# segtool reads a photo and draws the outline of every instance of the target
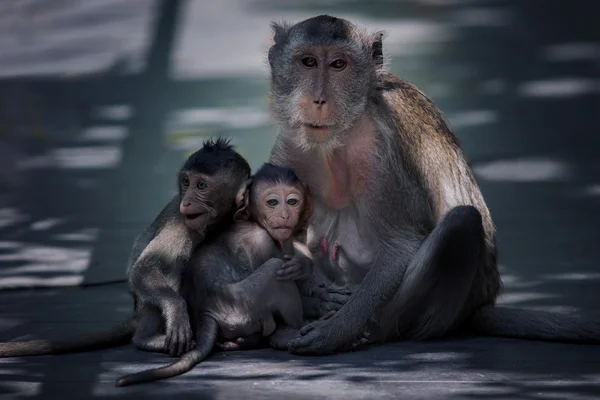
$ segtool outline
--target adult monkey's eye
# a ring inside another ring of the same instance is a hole
[[[298,204],[298,200],[293,198],[289,199],[287,201],[288,206],[289,205],[294,206]]]
[[[274,199],[270,199],[266,202],[270,207],[274,207],[278,204],[278,200]]]
[[[302,59],[302,63],[307,67],[312,67],[316,66],[317,62],[315,58],[313,57],[306,57]]]
[[[345,60],[341,59],[336,59],[338,60],[335,60],[331,63],[330,64],[331,67],[338,70],[342,70],[346,65],[347,64]]]
[[[188,187],[190,182],[189,179],[189,177],[185,176],[184,175],[181,179],[181,183],[183,187]]]
[[[198,181],[197,188],[202,191],[207,190],[208,186],[205,182],[201,181],[199,183]]]

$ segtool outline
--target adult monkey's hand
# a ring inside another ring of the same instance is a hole
[[[273,23],[274,37],[268,56],[271,72],[271,109],[281,128],[271,153],[270,162],[293,168],[304,183],[310,186],[315,200],[315,212],[309,223],[311,234],[309,248],[317,248],[322,237],[343,247],[345,255],[344,265],[330,259],[325,265],[336,280],[361,284],[333,317],[309,325],[289,345],[294,351],[321,354],[345,348],[374,316],[378,319],[377,340],[437,338],[452,332],[472,316],[482,305],[494,303],[500,284],[496,263],[494,229],[490,215],[473,175],[463,156],[456,138],[447,126],[440,112],[423,93],[409,83],[384,70],[382,33],[363,31],[348,21],[322,14],[293,25]]]

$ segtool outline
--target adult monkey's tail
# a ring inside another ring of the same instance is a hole
[[[179,360],[164,367],[157,368],[123,376],[117,380],[116,385],[118,387],[126,386],[139,383],[150,382],[165,379],[186,373],[208,356],[214,347],[217,341],[218,325],[215,319],[208,315],[204,315],[201,319],[197,327],[196,340],[196,348],[182,355]]]
[[[54,340],[48,340],[44,339],[12,342],[0,342],[0,357],[15,357],[45,355],[97,350],[124,345],[130,343],[138,322],[136,317],[132,316],[127,320],[120,323],[108,330],[79,337],[73,338]]]
[[[536,311],[506,307],[484,306],[476,312],[468,327],[468,332],[481,335],[543,341],[584,344],[600,344],[600,319],[587,319],[577,316],[541,311]]]

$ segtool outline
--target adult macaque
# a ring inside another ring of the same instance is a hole
[[[367,33],[344,19],[321,15],[292,25],[273,23],[274,42],[268,53],[271,72],[271,108],[281,128],[270,157],[270,163],[292,167],[303,182],[310,186],[315,208],[307,231],[307,243],[320,265],[336,283],[354,285],[355,289],[346,304],[331,318],[307,324],[290,344],[292,352],[324,354],[346,348],[368,325],[373,341],[440,338],[467,329],[485,334],[573,342],[599,343],[600,325],[547,314],[496,308],[495,303],[501,284],[496,262],[495,228],[479,188],[464,158],[457,139],[447,126],[441,114],[428,98],[413,85],[384,70],[381,32]]]
[[[134,302],[135,315],[111,330],[87,336],[56,341],[42,340],[0,343],[0,357],[8,357],[39,355],[91,350],[125,344],[131,341],[140,349],[178,355],[193,348],[192,333],[186,303],[179,293],[182,271],[193,251],[207,234],[218,232],[235,219],[247,218],[247,196],[251,170],[246,160],[234,150],[226,139],[204,141],[203,147],[190,156],[179,171],[178,180],[179,194],[175,195],[146,230],[135,240],[128,268],[128,278]]]
[[[222,341],[220,348],[229,350],[240,348],[239,344],[243,339],[244,348],[255,346],[265,337],[273,336],[273,340],[283,340],[285,346],[290,338],[282,334],[273,335],[276,329],[276,317],[283,321],[282,329],[286,327],[298,330],[303,322],[302,300],[295,280],[310,278],[312,271],[312,260],[305,255],[294,256],[293,238],[304,226],[312,212],[312,203],[308,190],[291,170],[266,164],[253,177],[250,192],[250,220],[237,222],[217,237],[208,239],[194,253],[184,273],[183,292],[187,300],[194,329],[197,347],[169,366],[128,375],[118,380],[117,387],[168,378],[188,372],[214,349],[218,339]],[[282,260],[286,254],[288,261]]]

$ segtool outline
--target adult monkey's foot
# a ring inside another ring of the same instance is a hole
[[[371,335],[369,331],[365,330],[359,334],[358,338],[348,346],[342,349],[344,351],[358,350],[362,346],[369,343],[369,340]],[[330,311],[321,318],[321,320],[325,320],[329,319],[335,315],[336,311]]]
[[[315,354],[320,355],[351,350],[354,344],[359,344],[363,342],[364,334],[368,337],[368,333],[361,329],[344,321],[344,315],[339,312],[329,312],[325,316],[319,320],[308,324],[300,329],[300,336],[290,341],[288,347],[291,352],[299,354]]]
[[[320,315],[323,316],[331,311],[337,311],[341,309],[351,297],[355,290],[356,286],[344,286],[333,284],[328,285],[330,286],[322,285],[316,290],[316,296],[320,299],[319,307]]]

